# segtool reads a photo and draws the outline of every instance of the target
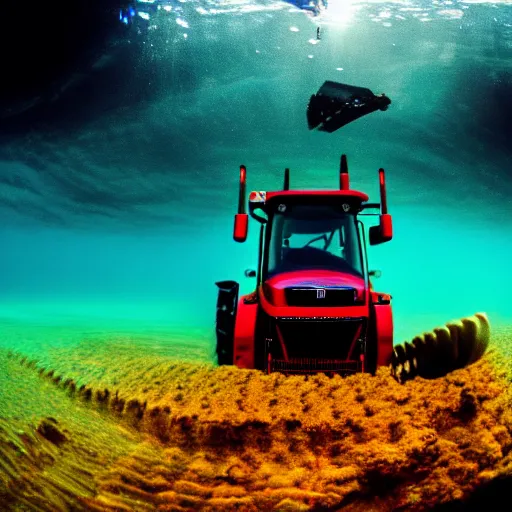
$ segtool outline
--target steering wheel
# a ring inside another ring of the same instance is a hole
[[[327,246],[329,242],[326,235],[324,234],[323,234],[311,240],[303,246],[303,248],[307,247],[311,244],[315,242],[323,239],[325,242],[324,250],[326,250]]]

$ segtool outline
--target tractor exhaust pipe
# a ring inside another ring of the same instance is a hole
[[[388,214],[387,203],[386,185],[385,178],[385,172],[383,168],[380,168],[379,171],[380,196],[381,202],[381,214]]]
[[[233,237],[236,242],[243,242],[246,240],[248,232],[248,216],[246,212],[246,205],[245,201],[246,191],[246,168],[244,165],[240,165],[240,180],[239,189],[238,212],[235,216],[234,223]]]
[[[283,189],[284,191],[288,191],[290,188],[290,170],[289,168],[285,168],[284,179],[284,184]]]
[[[238,210],[238,214],[245,214],[246,212],[245,206],[246,184],[246,168],[244,165],[240,165],[240,178],[239,193]]]
[[[349,179],[347,159],[346,154],[342,154],[341,156],[340,167],[340,190],[349,190]]]
[[[388,213],[387,196],[386,189],[385,172],[383,168],[379,168],[380,201],[379,225],[370,227],[369,237],[370,235],[370,245],[376,245],[390,241],[393,237],[392,216]]]

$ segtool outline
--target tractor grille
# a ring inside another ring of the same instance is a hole
[[[279,372],[287,374],[305,374],[322,372],[329,373],[335,373],[345,375],[356,373],[362,371],[362,363],[358,361],[348,362],[339,360],[304,358],[298,358],[287,361],[278,359],[271,360],[270,367],[271,372]]]
[[[292,306],[317,307],[325,307],[348,306],[354,305],[356,302],[357,293],[355,289],[350,287],[340,287],[336,288],[289,288],[285,289],[285,296],[287,305]]]
[[[352,342],[357,334],[357,330],[361,328],[360,337],[364,337],[366,331],[364,318],[321,318],[297,319],[292,317],[277,319],[277,325],[282,335],[289,359],[307,359],[311,358],[315,360],[328,359],[333,361],[347,359]],[[356,344],[353,356],[359,355],[359,351]]]

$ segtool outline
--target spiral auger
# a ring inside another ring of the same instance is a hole
[[[393,376],[401,383],[419,376],[425,378],[436,378],[444,376],[450,372],[467,366],[477,361],[484,355],[489,343],[491,329],[486,313],[477,313],[473,316],[450,322],[443,326],[413,338],[412,342],[405,342],[394,347],[391,366]]]

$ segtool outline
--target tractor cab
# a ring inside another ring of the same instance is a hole
[[[388,241],[392,238],[391,216],[387,212],[384,169],[379,169],[382,205],[368,202],[368,195],[361,192],[349,189],[349,179],[346,155],[342,155],[340,167],[340,190],[290,191],[290,170],[285,168],[284,189],[276,192],[252,191],[249,196],[249,215],[261,224],[259,271],[259,277],[263,280],[279,273],[294,270],[322,269],[339,270],[356,273],[363,277],[366,273],[366,261],[364,231],[362,223],[357,216],[364,211],[381,207],[380,224],[370,229],[370,244],[374,245]],[[248,226],[248,216],[245,212],[245,190],[246,170],[245,166],[240,166],[240,177],[239,213],[235,215],[234,240],[240,242],[246,241]]]
[[[318,269],[336,270],[356,273],[362,276],[363,272],[363,265],[357,227],[354,216],[346,213],[338,205],[314,205],[303,203],[288,205],[280,203],[276,212],[274,212],[268,240],[269,245],[265,271],[266,278],[285,272]]]
[[[290,190],[289,168],[285,170],[283,190],[272,192],[255,191],[250,193],[247,214],[245,193],[246,167],[240,166],[239,210],[235,216],[234,240],[241,243],[247,239],[249,215],[260,224],[259,248],[256,291],[238,299],[238,284],[233,281],[220,281],[217,315],[217,352],[220,364],[234,364],[240,367],[292,373],[374,371],[378,365],[386,363],[392,349],[390,299],[388,295],[374,292],[369,279],[364,227],[359,215],[371,215],[364,211],[380,208],[379,224],[370,228],[370,244],[384,243],[392,238],[391,216],[387,212],[384,170],[379,168],[381,204],[369,203],[367,194],[350,189],[346,155],[342,155],[340,166],[340,185],[338,190]],[[381,339],[379,343],[376,321],[386,325],[380,329]]]
[[[285,273],[306,271],[325,270],[352,274],[364,277],[365,261],[358,223],[355,208],[350,202],[350,197],[299,196],[276,194],[267,203],[268,220],[265,224],[265,235],[262,249],[261,275],[263,280]]]

